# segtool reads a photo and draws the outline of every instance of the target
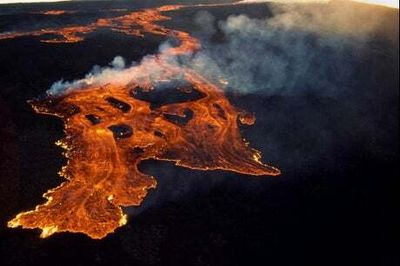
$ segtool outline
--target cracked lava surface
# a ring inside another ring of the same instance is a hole
[[[94,239],[100,239],[126,223],[128,219],[120,207],[140,205],[150,188],[156,188],[156,179],[139,171],[138,166],[142,160],[151,159],[170,161],[180,166],[198,170],[210,170],[219,169],[257,176],[281,174],[278,169],[261,162],[260,152],[250,147],[240,134],[238,123],[250,125],[254,123],[255,117],[232,106],[221,88],[206,79],[190,68],[169,63],[168,58],[172,56],[184,56],[195,52],[200,49],[200,42],[186,32],[170,29],[156,23],[170,18],[164,13],[186,7],[175,5],[137,11],[120,17],[101,19],[85,26],[72,26],[57,28],[51,28],[28,32],[0,33],[0,40],[28,36],[37,36],[56,35],[51,39],[46,38],[40,41],[54,43],[69,43],[83,41],[86,34],[104,27],[129,35],[141,36],[146,33],[176,38],[179,45],[165,49],[162,55],[155,55],[153,59],[159,68],[157,79],[152,78],[149,69],[141,65],[135,66],[132,71],[136,73],[128,84],[113,82],[101,85],[87,83],[83,88],[67,90],[60,95],[49,95],[29,102],[36,112],[58,116],[64,121],[66,137],[56,143],[65,149],[64,154],[69,161],[59,173],[67,180],[59,186],[45,193],[46,203],[39,205],[33,210],[20,213],[8,223],[8,227],[38,228],[42,230],[41,238],[57,232],[78,232],[83,233]],[[151,95],[164,90],[163,102],[152,102]]]

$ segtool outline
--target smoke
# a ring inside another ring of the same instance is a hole
[[[59,96],[68,92],[85,88],[88,86],[103,86],[111,83],[118,86],[126,86],[134,80],[139,83],[142,80],[147,80],[149,77],[153,80],[158,80],[162,78],[165,69],[159,64],[160,60],[174,62],[175,58],[169,56],[166,52],[171,46],[167,43],[160,46],[158,55],[147,55],[139,62],[133,62],[129,65],[127,65],[124,59],[120,56],[116,56],[109,64],[109,66],[103,67],[95,65],[89,73],[82,79],[71,81],[60,80],[52,84],[51,88],[47,92],[48,95],[55,96]]]
[[[227,20],[218,22],[218,27],[225,40],[221,43],[212,42],[212,36],[216,33],[213,27],[215,20],[210,13],[199,12],[195,20],[202,30],[198,34],[202,40],[203,51],[194,56],[189,63],[198,71],[217,80],[220,75],[228,80],[230,88],[245,93],[262,93],[268,95],[289,95],[301,93],[305,90],[314,90],[319,94],[334,94],[343,88],[339,85],[345,83],[354,73],[354,61],[361,57],[363,49],[381,26],[384,21],[384,14],[367,7],[344,2],[338,2],[329,4],[301,5],[280,5],[272,6],[272,16],[265,19],[252,19],[245,15],[230,16]]]
[[[385,22],[384,14],[374,9],[348,2],[337,1],[325,4],[270,5],[272,16],[264,19],[254,19],[244,15],[229,16],[226,20],[217,22],[215,17],[206,11],[199,11],[194,20],[200,30],[197,35],[201,40],[203,50],[195,54],[182,58],[171,57],[165,52],[170,46],[169,42],[160,45],[158,57],[168,57],[168,61],[189,66],[210,79],[216,81],[223,78],[228,81],[230,90],[236,90],[246,93],[262,93],[266,95],[290,95],[300,93],[305,90],[314,90],[319,94],[335,94],[353,73],[354,59],[361,56],[360,52],[370,39]],[[104,85],[110,82],[121,85],[127,84],[134,79],[139,80],[150,73],[156,79],[162,72],[162,68],[153,54],[143,58],[141,62],[133,62],[127,67],[122,57],[118,56],[106,67],[95,66],[85,78],[71,82],[61,80],[53,84],[48,92],[51,96],[63,93],[68,90],[77,89],[90,85]],[[224,42],[212,42],[213,37],[219,34],[223,36]]]
[[[158,59],[163,58],[171,63],[192,68],[212,81],[218,82],[223,78],[227,83],[221,84],[230,95],[234,92],[247,99],[244,108],[257,115],[255,130],[245,130],[244,135],[254,147],[261,150],[266,160],[281,168],[286,177],[289,171],[299,173],[313,169],[344,169],[349,164],[358,165],[354,158],[373,156],[377,158],[392,158],[397,152],[398,127],[397,122],[398,100],[398,60],[398,13],[360,4],[336,1],[326,4],[269,5],[270,15],[263,19],[252,18],[244,14],[231,16],[222,20],[215,14],[200,10],[194,18],[198,31],[194,34],[201,40],[202,50],[193,54],[178,58],[172,57],[165,52],[171,46],[169,41],[160,46],[158,55],[148,55],[139,62],[126,63],[119,55],[106,67],[95,66],[83,79],[70,82],[60,81],[54,83],[48,93],[52,95],[60,94],[92,84],[103,85],[110,83],[123,85],[150,76],[155,79],[162,77],[163,69]],[[156,167],[145,167],[144,172],[157,176],[163,189],[150,194],[142,206],[133,210],[127,210],[131,214],[136,214],[167,199],[171,200],[199,189],[199,185],[207,182],[202,173],[183,172],[170,164],[158,163]],[[227,179],[213,177],[214,183],[204,185],[201,190],[206,190]],[[176,182],[180,184],[181,190],[177,190]],[[214,173],[214,177],[226,176]]]
[[[113,68],[117,69],[121,69],[125,68],[125,60],[120,56],[116,56],[111,63],[110,63]]]
[[[230,94],[235,92],[241,95],[259,95],[258,102],[253,100],[251,106],[242,106],[258,116],[256,133],[248,132],[246,137],[256,147],[262,147],[262,152],[268,155],[270,161],[283,168],[298,167],[316,163],[323,158],[327,164],[339,147],[346,149],[359,142],[362,152],[376,154],[393,153],[393,142],[398,131],[396,123],[398,93],[396,75],[398,68],[398,12],[388,9],[347,2],[336,1],[326,4],[269,5],[270,15],[266,18],[251,18],[246,15],[233,15],[223,20],[206,11],[199,11],[194,18],[198,31],[194,34],[201,40],[202,50],[193,54],[177,58],[168,53],[170,42],[162,44],[157,55],[148,55],[139,62],[128,64],[121,57],[117,57],[106,67],[95,66],[85,78],[71,82],[61,81],[54,83],[48,93],[54,95],[91,85],[104,85],[110,83],[121,85],[147,78],[160,79],[163,75],[163,68],[159,63],[161,58],[179,66],[190,67],[214,82],[224,81],[220,84]],[[278,99],[279,101],[268,100],[268,109],[262,99]],[[318,137],[310,138],[315,133]]]
[[[198,13],[195,20],[200,30],[195,34],[201,41],[203,49],[185,62],[195,69],[215,82],[223,78],[227,83],[225,89],[233,98],[235,105],[255,113],[257,117],[256,130],[246,130],[245,137],[256,147],[260,147],[265,158],[285,171],[296,169],[302,170],[324,165],[327,169],[332,169],[341,160],[350,153],[361,154],[365,156],[385,156],[390,157],[397,153],[392,144],[397,142],[397,138],[398,78],[398,12],[394,10],[344,1],[337,1],[324,4],[319,3],[309,4],[283,5],[279,4],[270,5],[271,16],[263,19],[250,17],[246,15],[233,15],[222,21],[212,14],[203,11]],[[240,101],[244,97],[248,101]]]
[[[203,49],[185,62],[210,79],[217,81],[222,77],[228,82],[226,89],[229,94],[238,94],[252,101],[243,107],[257,114],[256,131],[246,131],[246,136],[255,147],[263,147],[262,151],[266,158],[282,168],[284,172],[290,169],[302,169],[324,165],[328,168],[335,167],[337,160],[351,153],[362,154],[366,156],[393,156],[397,151],[392,145],[397,142],[398,74],[398,11],[344,1],[337,1],[324,4],[270,5],[271,16],[264,19],[255,19],[242,14],[230,16],[225,20],[220,21],[210,13],[199,12],[195,20],[201,30],[196,34],[201,40]]]

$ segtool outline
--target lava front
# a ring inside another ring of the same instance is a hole
[[[118,17],[101,19],[88,25],[49,29],[30,32],[17,32],[0,35],[0,39],[15,38],[22,36],[42,36],[50,33],[59,36],[44,42],[60,43],[78,42],[84,40],[85,34],[104,27],[130,35],[141,36],[146,33],[176,38],[180,44],[163,51],[163,55],[155,55],[153,59],[161,70],[156,79],[149,74],[147,69],[137,65],[134,71],[142,74],[140,79],[133,77],[127,85],[116,81],[101,85],[88,83],[78,89],[70,89],[58,95],[49,94],[45,97],[29,102],[36,112],[58,116],[65,122],[65,138],[56,143],[66,150],[64,154],[68,160],[67,165],[59,172],[67,180],[59,186],[45,193],[46,202],[33,210],[20,213],[8,223],[9,227],[38,228],[42,230],[42,238],[58,232],[80,232],[96,239],[102,238],[127,222],[127,218],[120,207],[139,206],[149,190],[157,185],[155,178],[140,172],[137,167],[143,160],[152,159],[170,161],[180,166],[198,170],[210,170],[219,169],[257,176],[281,174],[278,169],[262,163],[260,153],[245,142],[239,131],[238,123],[253,124],[255,118],[231,105],[220,87],[189,68],[170,63],[167,58],[171,56],[182,56],[196,52],[200,47],[199,41],[185,32],[169,29],[155,23],[170,18],[162,13],[185,7],[181,6],[166,6],[158,8],[142,10]],[[163,91],[163,98],[159,101],[152,101],[150,96]]]

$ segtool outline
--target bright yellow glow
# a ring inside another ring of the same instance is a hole
[[[42,232],[40,236],[41,238],[45,238],[55,233],[56,232],[57,232],[58,227],[56,226],[47,226],[42,228]]]
[[[126,224],[127,222],[127,216],[128,215],[124,214],[119,221],[119,225],[122,226]]]

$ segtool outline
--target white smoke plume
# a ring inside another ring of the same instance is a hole
[[[195,35],[201,41],[202,51],[180,58],[168,58],[171,62],[191,67],[209,79],[218,82],[222,76],[229,84],[224,88],[229,92],[235,91],[252,96],[249,106],[244,109],[257,113],[257,130],[247,132],[246,137],[256,147],[261,147],[262,154],[268,154],[268,160],[279,163],[282,169],[309,169],[317,165],[336,167],[335,159],[356,147],[357,154],[390,156],[398,151],[394,142],[398,135],[398,91],[395,78],[398,73],[398,60],[396,65],[396,51],[398,59],[398,13],[386,9],[346,2],[336,1],[328,3],[298,4],[294,5],[268,4],[271,15],[264,19],[250,17],[246,15],[233,15],[223,20],[209,12],[199,11],[194,18],[198,31]],[[138,62],[125,64],[123,59],[117,56],[108,67],[95,67],[85,78],[71,82],[60,81],[54,84],[48,93],[56,94],[83,87],[89,84],[106,84],[111,82],[123,85],[150,73],[156,78],[163,70],[153,54]],[[178,192],[175,180],[166,178],[163,182],[164,190],[159,190],[144,203],[140,210],[146,209],[156,201],[163,202],[158,197],[171,199],[199,188],[202,173],[199,173],[194,186],[185,176],[183,190]],[[160,169],[150,167],[145,171],[159,171],[167,176],[180,176],[173,167]],[[166,56],[164,52],[169,44],[162,44],[158,56]],[[375,45],[377,38],[381,43]]]
[[[159,79],[162,75],[164,70],[162,66],[158,63],[160,58],[164,58],[165,60],[174,61],[174,58],[167,58],[165,51],[169,48],[169,44],[162,44],[159,49],[159,54],[146,56],[139,62],[132,62],[128,67],[125,62],[125,61],[121,56],[117,56],[110,62],[109,66],[102,67],[95,65],[89,73],[84,78],[73,81],[68,81],[60,80],[54,83],[47,92],[48,95],[57,96],[67,93],[72,90],[81,89],[87,87],[88,85],[101,86],[111,83],[123,86],[128,84],[133,80],[140,80],[148,78],[150,75],[152,79]]]
[[[397,36],[391,33],[399,29],[392,17],[387,17],[385,11],[369,6],[357,4],[346,1],[335,1],[328,3],[281,5],[275,4],[269,6],[273,16],[262,19],[256,19],[243,15],[230,16],[226,20],[217,22],[213,15],[205,11],[200,11],[194,19],[201,30],[196,34],[202,42],[203,50],[183,58],[168,58],[169,61],[189,66],[210,79],[217,81],[222,77],[228,81],[229,88],[247,93],[262,93],[268,95],[291,95],[307,90],[317,90],[321,94],[333,94],[343,88],[339,85],[353,75],[352,61],[361,55],[363,48],[369,41],[371,36],[382,33],[389,36]],[[85,78],[71,82],[61,80],[53,84],[48,93],[54,95],[93,84],[102,85],[109,83],[123,85],[150,73],[155,78],[163,72],[154,55],[148,55],[139,62],[134,62],[127,66],[122,57],[118,56],[106,67],[95,66]],[[225,40],[221,43],[212,43],[211,38],[218,31],[224,35]],[[160,46],[158,57],[166,57],[165,51],[168,47],[168,42]]]
[[[221,76],[225,77],[233,89],[249,93],[261,93],[269,95],[295,94],[309,89],[313,90],[317,89],[319,94],[331,94],[343,89],[340,85],[353,75],[353,61],[361,57],[365,47],[375,35],[382,34],[384,38],[393,38],[397,30],[395,17],[387,17],[385,11],[368,6],[345,2],[335,2],[324,4],[272,5],[273,16],[265,19],[252,19],[245,15],[230,16],[226,21],[219,21],[218,26],[225,36],[225,42],[216,44],[211,42],[215,20],[212,15],[202,12],[198,14],[196,20],[202,30],[201,36],[204,50],[193,57],[189,63],[196,69],[207,76],[212,76],[216,79]]]

